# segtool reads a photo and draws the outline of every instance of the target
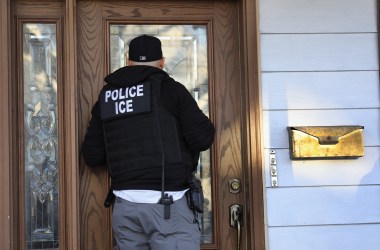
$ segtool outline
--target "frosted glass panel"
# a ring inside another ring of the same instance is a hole
[[[163,55],[165,58],[165,65],[164,70],[173,78],[184,85],[193,96],[204,113],[209,116],[209,98],[208,88],[207,31],[205,25],[110,25],[110,46],[109,50],[110,66],[110,71],[112,72],[126,65],[126,60],[128,57],[128,45],[131,39],[135,37],[143,34],[155,36],[161,40],[162,44]],[[212,196],[211,181],[210,150],[201,153],[197,170],[197,174],[201,179],[205,197],[205,211],[202,216],[201,222],[202,232],[202,243],[213,243],[212,233],[213,234]]]
[[[56,37],[56,24],[24,23],[23,28],[23,61],[24,121],[24,139],[25,211],[25,244],[28,249],[50,249],[59,247],[58,230],[58,213],[59,209],[58,196],[58,141],[57,124],[58,120],[57,113],[57,60]]]

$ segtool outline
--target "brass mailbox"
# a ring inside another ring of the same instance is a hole
[[[303,127],[288,127],[290,150],[290,158],[295,160],[300,159],[325,159],[348,158],[355,158],[364,156],[364,149],[363,134],[364,126],[305,126]]]

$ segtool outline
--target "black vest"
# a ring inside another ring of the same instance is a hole
[[[182,138],[178,120],[161,104],[160,97],[161,82],[163,75],[158,74],[141,83],[126,87],[111,87],[103,89],[100,95],[100,102],[107,156],[108,167],[112,182],[111,187],[115,190],[135,189],[156,190],[161,190],[162,170],[163,161],[165,164],[165,191],[177,191],[187,188],[187,179],[192,173],[192,157],[191,152]]]

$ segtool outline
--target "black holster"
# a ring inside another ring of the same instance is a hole
[[[114,194],[112,189],[110,188],[104,203],[104,205],[107,209],[108,208],[114,203],[116,196]]]
[[[188,191],[186,193],[187,200],[189,208],[194,211],[199,213],[203,213],[204,209],[204,199],[203,192],[201,184],[201,181],[195,177],[188,178],[188,182],[190,187]]]

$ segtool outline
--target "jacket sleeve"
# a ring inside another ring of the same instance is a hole
[[[181,128],[181,133],[189,147],[194,152],[207,150],[212,144],[214,139],[214,127],[209,119],[202,111],[198,106],[198,105],[185,86],[177,82],[171,84],[170,88],[165,90],[165,97],[169,96],[170,101],[165,103],[170,111],[174,112],[179,120]]]
[[[103,133],[102,121],[100,119],[100,114],[99,103],[97,102],[94,106],[91,113],[92,115],[81,147],[81,152],[86,164],[91,167],[95,167],[107,164],[106,163],[106,154]]]

